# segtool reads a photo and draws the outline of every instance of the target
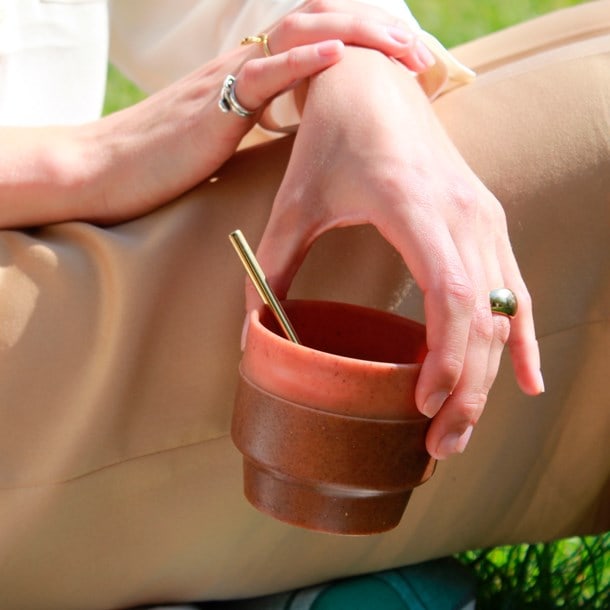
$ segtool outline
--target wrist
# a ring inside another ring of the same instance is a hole
[[[93,123],[65,129],[62,134],[53,144],[52,149],[48,145],[42,155],[42,165],[46,170],[49,186],[55,193],[57,213],[61,215],[60,220],[91,220],[97,218],[103,205],[103,194],[100,185],[104,183],[103,176],[105,171],[102,150]]]
[[[0,227],[31,226],[59,222],[84,217],[83,211],[92,198],[94,173],[79,143],[79,127],[55,127],[23,128],[2,128],[3,147],[0,153]]]
[[[348,124],[353,123],[356,117],[361,126],[365,120],[369,127],[371,121],[379,128],[387,127],[391,129],[395,124],[397,115],[402,115],[407,108],[413,109],[415,105],[429,106],[429,101],[419,85],[415,75],[401,64],[374,50],[348,46],[342,61],[312,78],[309,86],[304,115],[313,113],[323,122],[334,125]]]

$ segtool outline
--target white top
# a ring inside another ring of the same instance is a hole
[[[263,30],[284,14],[301,4],[303,0],[0,0],[0,125],[76,124],[99,118],[105,93],[107,63],[109,59],[143,89],[150,92],[161,88],[222,52],[235,47],[243,37]],[[440,60],[423,84],[430,95],[434,95],[448,77],[466,82],[473,74],[459,63],[429,34],[420,32],[424,41]],[[382,6],[408,22],[414,30],[422,31],[402,0],[364,0],[371,4]]]

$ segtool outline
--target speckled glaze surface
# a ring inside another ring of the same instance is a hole
[[[268,310],[252,312],[240,372],[240,381],[236,397],[232,429],[233,440],[244,456],[244,492],[249,501],[260,510],[286,522],[311,529],[340,534],[372,534],[393,528],[399,523],[413,488],[428,479],[434,471],[434,462],[425,449],[425,435],[430,421],[416,410],[413,397],[415,384],[425,352],[425,328],[419,324],[391,314],[356,306],[329,302],[288,301],[283,305],[303,344],[298,345],[283,338]]]

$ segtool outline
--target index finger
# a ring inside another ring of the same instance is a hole
[[[343,57],[344,44],[338,40],[329,40],[313,44],[297,47],[285,52],[270,57],[250,60],[245,63],[238,74],[235,93],[242,104],[248,109],[258,109],[271,98],[294,86],[301,80],[315,74],[337,62]]]

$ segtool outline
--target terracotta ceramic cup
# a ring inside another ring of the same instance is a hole
[[[414,400],[414,388],[425,353],[425,328],[420,324],[392,314],[348,304],[314,301],[285,301],[285,309],[303,345],[299,345],[284,338],[267,308],[252,312],[243,356],[232,424],[232,438],[244,457],[244,489],[246,497],[254,506],[280,520],[310,529],[340,534],[370,534],[389,530],[400,522],[413,488],[427,480],[434,470],[434,461],[425,450],[425,437],[430,421],[417,411]]]

